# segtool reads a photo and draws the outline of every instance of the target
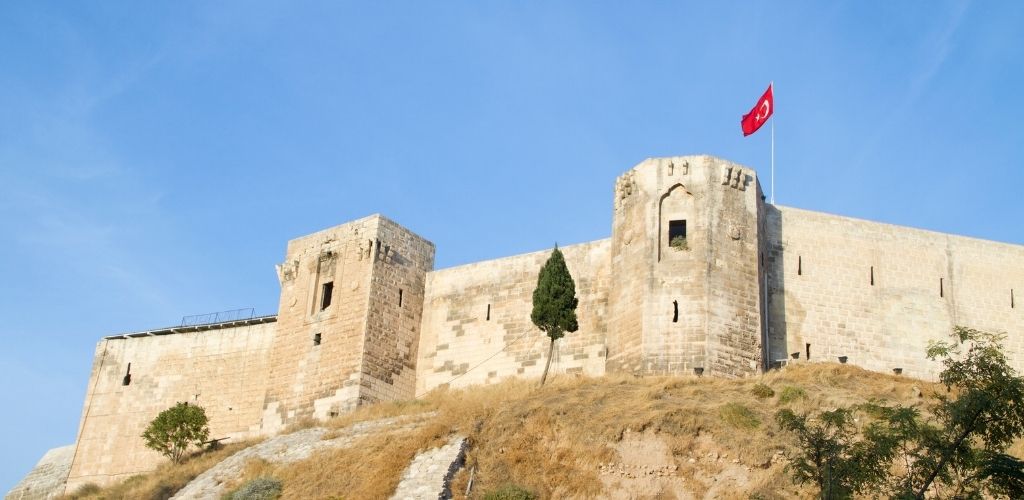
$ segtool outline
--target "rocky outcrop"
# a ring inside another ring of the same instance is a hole
[[[309,428],[288,434],[279,435],[235,453],[197,477],[171,498],[172,500],[199,499],[219,499],[225,492],[224,483],[238,479],[248,461],[256,459],[261,459],[274,463],[287,463],[302,460],[311,456],[314,452],[326,449],[351,447],[358,439],[378,433],[413,429],[434,414],[428,413],[407,417],[388,418],[359,423],[335,432],[335,437],[328,436],[329,429],[322,427]]]
[[[463,466],[467,441],[465,437],[459,436],[453,436],[445,446],[422,452],[417,455],[403,473],[399,484],[390,500],[429,499],[451,499],[450,482],[455,473]]]
[[[42,457],[29,474],[25,477],[5,496],[5,500],[40,500],[54,498],[64,493],[65,484],[69,474],[75,451],[75,445],[72,444],[50,450]]]

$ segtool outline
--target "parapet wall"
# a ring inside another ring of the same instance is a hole
[[[532,297],[541,267],[551,255],[550,249],[526,254],[435,271],[428,274],[417,373],[417,395],[440,386],[460,387],[497,382],[508,377],[538,378],[543,371],[550,340],[531,321]],[[551,373],[582,373],[599,376],[605,372],[605,320],[610,282],[609,239],[560,248],[575,282],[579,305],[577,310],[579,330],[566,335],[556,343]]]
[[[792,360],[795,352],[800,360],[823,361],[836,361],[839,356],[848,356],[849,362],[875,371],[888,372],[898,367],[911,377],[935,379],[942,366],[924,357],[929,340],[947,340],[954,326],[961,325],[989,331],[1009,332],[1005,347],[1015,368],[1024,369],[1024,306],[1012,294],[1024,289],[1024,247],[879,223],[785,207],[768,207],[769,343],[771,360]]]
[[[204,407],[210,422],[211,439],[228,438],[236,440],[258,435],[267,381],[269,347],[275,331],[274,322],[182,333],[105,339],[98,344],[83,411],[73,463],[67,483],[67,491],[73,491],[85,483],[106,484],[154,469],[165,457],[145,447],[141,435],[150,421],[162,411],[180,402],[196,403]]]

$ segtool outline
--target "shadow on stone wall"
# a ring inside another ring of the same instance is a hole
[[[768,303],[766,309],[768,313],[766,338],[769,344],[766,349],[768,357],[766,365],[770,369],[779,368],[788,355],[787,351],[788,341],[786,326],[786,299],[784,287],[785,279],[785,272],[783,260],[783,240],[782,213],[774,206],[766,204],[765,209],[767,240],[766,279],[768,283],[767,299]]]

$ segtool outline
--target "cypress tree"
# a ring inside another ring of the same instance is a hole
[[[556,245],[550,257],[540,270],[537,286],[533,293],[533,305],[531,320],[536,326],[546,333],[550,340],[548,357],[541,380],[541,386],[545,382],[550,366],[555,341],[564,336],[564,332],[574,332],[579,330],[575,311],[579,301],[575,296],[575,284],[566,266],[563,254]]]

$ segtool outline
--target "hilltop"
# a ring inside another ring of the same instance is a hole
[[[256,476],[270,476],[283,481],[283,498],[386,498],[394,492],[404,471],[417,453],[445,445],[454,434],[466,437],[465,465],[454,474],[450,485],[455,498],[463,498],[472,474],[471,498],[482,498],[486,493],[512,483],[543,498],[775,498],[812,497],[813,491],[794,485],[785,472],[786,455],[792,451],[793,438],[780,430],[772,416],[781,408],[810,411],[852,404],[870,399],[923,406],[929,393],[940,388],[928,382],[831,363],[807,363],[744,379],[615,376],[595,378],[560,376],[541,389],[533,382],[517,380],[462,390],[438,390],[419,400],[372,405],[322,423],[307,422],[282,433],[307,440],[297,460],[275,463],[256,458],[245,460],[237,475],[216,488],[224,492]],[[149,476],[133,478],[120,485],[71,498],[167,498],[207,468],[257,443],[244,443],[200,455],[180,467],[164,466]],[[342,442],[342,446],[309,447],[309,435],[315,441]],[[760,384],[770,387],[772,395],[753,389]]]
[[[281,296],[276,314],[259,316],[247,309],[184,317],[180,325],[106,336],[97,346],[73,454],[54,454],[41,463],[68,467],[67,484],[72,490],[90,482],[105,486],[158,466],[160,460],[137,439],[155,415],[183,400],[203,405],[216,437],[275,435],[309,417],[324,421],[366,403],[409,400],[439,388],[494,384],[513,378],[536,380],[549,364],[556,373],[597,377],[603,375],[750,378],[781,363],[843,360],[866,369],[934,381],[942,365],[922,355],[932,341],[942,339],[960,323],[988,331],[1023,331],[1024,321],[1012,292],[1024,278],[1024,248],[766,204],[754,170],[721,158],[695,155],[647,159],[615,178],[610,238],[558,247],[575,287],[578,332],[559,341],[556,348],[531,319],[539,271],[554,251],[549,249],[437,270],[434,243],[379,213],[291,239],[277,271]],[[1024,350],[1018,341],[1005,346],[1012,367],[1024,372]]]

